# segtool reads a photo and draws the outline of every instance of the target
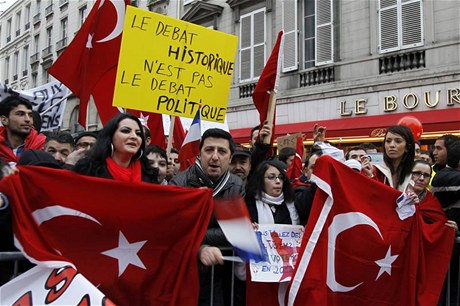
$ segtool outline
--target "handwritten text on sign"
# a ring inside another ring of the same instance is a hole
[[[259,228],[256,232],[258,238],[262,244],[266,261],[257,263],[251,260],[250,264],[251,280],[255,282],[283,282],[291,280],[294,269],[298,256],[298,251],[300,247],[304,231],[304,227],[299,225],[268,224],[264,225],[259,225]]]
[[[201,105],[202,120],[218,122],[224,122],[237,45],[237,37],[159,14],[128,6],[126,14],[117,73],[117,78],[113,105],[134,109],[193,118]]]

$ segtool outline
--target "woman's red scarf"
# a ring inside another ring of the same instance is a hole
[[[131,182],[141,182],[141,164],[139,160],[132,161],[128,167],[126,168],[119,166],[111,157],[107,157],[106,160],[108,170],[114,180],[120,181]]]

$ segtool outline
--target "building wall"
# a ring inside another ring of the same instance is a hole
[[[304,69],[302,63],[305,52],[303,44],[304,26],[304,0],[285,0],[297,4],[298,68],[281,75],[278,97],[277,124],[283,124],[386,114],[460,108],[459,102],[448,103],[447,98],[450,89],[460,88],[460,24],[457,19],[460,14],[460,2],[456,0],[423,0],[423,45],[389,53],[381,53],[379,47],[379,1],[345,0],[332,0],[334,19],[334,63]],[[45,83],[48,78],[46,70],[58,56],[56,45],[61,39],[61,19],[68,17],[68,44],[80,27],[79,9],[86,5],[88,14],[96,0],[43,0],[37,12],[37,1],[19,0],[0,16],[0,82],[5,82],[18,89],[30,88]],[[205,4],[221,7],[222,11],[208,18],[198,19],[198,24],[236,35],[240,33],[240,16],[261,8],[266,8],[266,22],[265,61],[269,55],[279,30],[283,27],[283,1],[279,0],[239,0],[178,1],[172,0],[140,0],[135,2],[138,7],[173,16],[192,19],[200,14],[200,8],[192,17],[188,12]],[[242,89],[252,87],[258,80],[243,83],[239,81],[239,66],[237,53],[232,84],[229,97],[227,119],[230,130],[252,127],[258,123],[258,114],[254,107],[250,94],[242,95]],[[413,68],[381,74],[382,59],[393,56],[398,57],[411,52],[424,55],[424,67]],[[300,84],[305,75],[324,69],[334,72],[334,80],[306,86]],[[72,97],[67,104],[63,129],[75,130],[75,110],[78,106],[78,99]],[[24,46],[29,45],[29,60],[35,55],[34,37],[38,33],[41,39],[38,48],[38,62],[28,64],[23,76],[22,66]],[[44,57],[43,52],[48,46],[45,40],[46,28],[53,26],[51,57]],[[423,99],[425,91],[430,92],[434,100],[436,92],[441,91],[439,104],[427,106]],[[410,109],[402,104],[404,97],[411,92],[419,99],[418,105]],[[89,116],[90,129],[96,129],[101,127],[96,111],[92,105]],[[395,96],[399,106],[393,112],[385,108],[385,99],[389,96]],[[19,66],[18,77],[15,81],[12,67],[14,54],[19,50]],[[16,13],[21,10],[21,29],[16,37]],[[12,19],[11,41],[7,43],[7,22]],[[10,57],[10,68],[7,76],[5,69],[5,60]],[[25,18],[26,5],[30,5],[30,18]],[[53,5],[52,14],[46,14],[49,5]],[[25,30],[26,22],[30,22],[30,28]],[[41,17],[33,21],[39,12]]]

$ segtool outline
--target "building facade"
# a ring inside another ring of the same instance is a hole
[[[424,130],[423,140],[433,139],[444,133],[460,133],[460,24],[457,19],[460,14],[460,2],[455,0],[259,0],[137,0],[133,5],[239,36],[239,43],[228,104],[227,121],[232,135],[240,142],[248,142],[250,129],[258,124],[258,115],[251,98],[255,85],[274,44],[278,31],[285,29],[284,57],[277,100],[276,136],[300,132],[311,138],[311,132],[315,122],[328,127],[328,138],[334,141],[351,142],[380,141],[386,127],[395,124],[406,115],[416,116],[422,123]],[[77,0],[42,1],[19,0],[0,16],[0,80],[18,89],[35,87],[50,80],[46,71],[78,30],[95,1]],[[69,99],[62,128],[73,131],[77,128],[78,99]],[[88,114],[89,129],[101,128],[93,105]]]

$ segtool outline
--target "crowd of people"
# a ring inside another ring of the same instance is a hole
[[[31,165],[51,167],[90,176],[129,182],[174,185],[192,188],[212,188],[214,198],[244,197],[253,224],[281,224],[306,225],[317,187],[311,179],[317,160],[330,149],[339,150],[328,143],[328,150],[320,144],[327,143],[325,127],[314,126],[314,143],[304,161],[301,175],[293,180],[286,175],[296,153],[295,149],[285,148],[275,157],[271,157],[272,146],[268,140],[272,138],[272,127],[267,123],[252,129],[249,140],[249,148],[235,143],[230,133],[216,128],[206,130],[202,136],[198,155],[191,166],[179,172],[178,150],[172,149],[169,153],[157,146],[149,145],[150,133],[137,117],[127,113],[120,113],[109,121],[98,133],[82,132],[74,137],[69,133],[61,131],[43,134],[37,129],[30,102],[20,97],[11,96],[0,102],[0,118],[3,125],[0,129],[0,177],[16,172],[14,165]],[[376,180],[410,195],[414,204],[431,211],[424,220],[429,223],[447,219],[446,225],[457,231],[460,220],[460,139],[453,135],[445,135],[437,139],[432,152],[422,150],[419,142],[415,141],[410,129],[405,126],[397,125],[388,128],[384,138],[382,150],[383,162],[374,163],[370,154],[380,151],[374,144],[366,143],[348,148],[344,154],[345,164],[372,180]],[[225,305],[229,295],[229,272],[232,279],[232,270],[223,259],[222,248],[230,246],[216,219],[212,217],[197,256],[200,267],[200,292],[199,305],[209,305],[212,298],[214,305]],[[7,240],[1,239],[0,252],[14,250],[10,223],[11,205],[6,198],[0,195],[0,223],[2,234],[8,236]],[[246,301],[246,286],[250,291],[252,287],[244,271],[235,277],[235,304],[244,305]],[[2,262],[0,280],[3,284],[10,275]]]

